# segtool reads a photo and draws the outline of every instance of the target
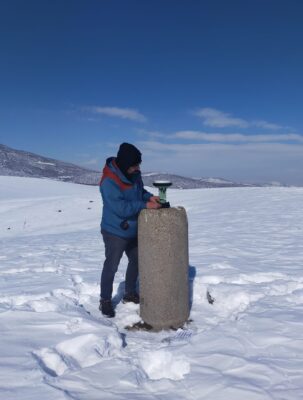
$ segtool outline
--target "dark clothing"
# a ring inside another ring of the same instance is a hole
[[[102,231],[102,234],[105,247],[105,260],[101,277],[101,298],[105,300],[110,300],[112,296],[114,276],[118,269],[119,264],[123,254],[125,252],[128,258],[128,263],[125,280],[125,294],[131,294],[136,293],[136,285],[138,274],[138,249],[137,238],[126,239],[109,234],[108,232]]]

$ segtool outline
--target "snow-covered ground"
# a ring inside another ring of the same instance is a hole
[[[139,306],[121,304],[124,275],[127,259],[123,258],[115,283],[116,319],[104,319],[98,311],[99,281],[104,252],[99,230],[101,207],[98,188],[45,180],[0,176],[0,357],[0,395],[4,400],[116,399],[152,399],[171,400],[192,399],[223,400],[276,400],[303,399],[303,188],[240,188],[168,191],[170,204],[185,206],[189,222],[190,266],[189,270],[193,301],[190,317],[192,321],[184,330],[155,333],[128,331],[124,327],[139,320]],[[215,301],[212,305],[208,303],[206,295],[208,289]]]

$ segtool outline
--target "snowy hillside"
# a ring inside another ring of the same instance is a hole
[[[34,177],[41,178],[48,178],[68,182],[92,185],[96,185],[100,178],[100,172],[91,170],[69,163],[28,152],[10,148],[10,147],[0,144],[0,175],[9,176]]]
[[[101,204],[97,187],[30,178],[5,177],[0,176],[0,327],[1,331],[0,354],[0,394],[4,400],[61,400],[65,399],[90,400],[152,399],[171,400],[300,400],[303,394],[302,368],[303,362],[302,332],[303,328],[303,239],[302,188],[226,188],[219,190],[168,190],[168,199],[173,206],[181,205],[186,208],[189,221],[189,273],[192,297],[191,322],[182,330],[156,333],[128,331],[124,328],[139,320],[139,306],[121,304],[126,258],[122,260],[115,284],[116,319],[104,319],[98,311],[99,281],[104,249],[99,230]],[[216,301],[210,305],[206,297],[207,289]]]
[[[255,185],[245,184],[228,181],[222,179],[208,178],[191,178],[167,173],[153,172],[154,173],[148,172],[150,173],[143,173],[142,176],[145,185],[149,186],[153,186],[153,182],[156,180],[160,180],[171,181],[173,188],[182,189],[210,188],[217,188],[236,187],[257,186],[261,185]],[[270,184],[265,186],[271,186]]]
[[[0,144],[0,176],[18,176],[27,177],[48,178],[65,182],[69,182],[92,185],[98,185],[102,171],[103,166],[97,171],[90,170],[73,164],[54,159],[52,159],[32,153],[11,148],[7,146]],[[169,180],[173,183],[172,187],[182,189],[204,188],[215,187],[230,187],[253,186],[228,181],[220,179],[206,178],[199,178],[195,179],[166,173],[156,172],[150,172],[148,173],[143,173],[142,177],[145,185],[152,186],[153,180]]]

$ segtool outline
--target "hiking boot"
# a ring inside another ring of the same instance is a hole
[[[102,313],[104,315],[110,318],[111,318],[115,317],[115,313],[111,300],[109,300],[101,299],[100,302],[99,309]]]
[[[127,303],[131,302],[137,304],[141,303],[140,302],[140,299],[138,294],[136,293],[128,293],[130,294],[125,294],[123,298],[123,303]]]

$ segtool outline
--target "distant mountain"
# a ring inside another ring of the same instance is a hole
[[[46,178],[68,182],[90,185],[97,185],[100,179],[101,171],[96,171],[88,169],[69,163],[49,158],[29,152],[13,149],[7,146],[0,144],[0,175]],[[205,188],[240,187],[255,186],[276,186],[281,184],[277,183],[262,185],[253,185],[233,182],[220,178],[190,178],[166,173],[150,172],[141,174],[145,185],[151,187],[155,180],[168,180],[172,182],[172,187],[182,189]]]
[[[28,177],[47,178],[63,181],[91,185],[96,185],[99,181],[101,172],[90,170],[76,165],[45,157],[32,153],[20,150],[16,150],[0,144],[0,175],[7,175]]]
[[[147,186],[151,186],[155,180],[167,180],[172,182],[172,188],[184,189],[203,188],[211,188],[234,187],[238,187],[251,186],[249,185],[232,182],[223,179],[215,178],[190,178],[172,174],[164,173],[150,172],[152,173],[142,173],[142,177],[145,185]]]

